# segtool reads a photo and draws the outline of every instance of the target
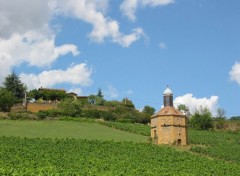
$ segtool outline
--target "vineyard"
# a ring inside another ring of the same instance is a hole
[[[92,140],[70,139],[25,138],[9,137],[0,137],[0,175],[30,175],[106,175],[147,175],[145,176],[154,175],[234,175],[234,176],[239,174],[240,166],[239,164],[230,163],[219,160],[210,159],[192,154],[188,152],[178,152],[172,148],[144,143],[121,142]]]
[[[97,123],[90,120],[78,120],[74,122],[69,119],[71,121],[14,121],[4,120],[0,121],[0,175],[101,175],[200,175],[239,175],[240,165],[240,136],[239,132],[223,132],[205,131],[189,130],[189,141],[191,145],[187,147],[177,149],[173,147],[153,145],[147,142],[147,138],[150,134],[150,128],[146,125],[97,121]]]

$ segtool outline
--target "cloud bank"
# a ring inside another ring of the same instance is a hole
[[[33,89],[41,87],[52,87],[55,85],[63,83],[68,83],[72,85],[76,85],[87,86],[91,85],[93,81],[91,80],[92,69],[88,67],[85,63],[83,63],[73,66],[72,66],[65,70],[60,70],[62,69],[56,70],[44,71],[39,74],[23,74],[25,73],[20,74],[21,80],[28,85],[30,89]]]
[[[174,106],[176,107],[181,104],[183,104],[189,107],[190,113],[193,113],[201,107],[205,108],[205,107],[209,109],[213,116],[216,115],[217,110],[218,106],[218,101],[219,97],[217,96],[212,96],[209,98],[197,98],[192,95],[194,94],[185,94],[187,95],[180,96],[175,98],[174,102]]]
[[[144,32],[143,29],[138,27],[132,30],[131,34],[124,34],[120,31],[120,27],[118,21],[114,20],[109,17],[105,16],[106,11],[108,2],[107,0],[102,0],[101,3],[96,0],[55,0],[51,2],[51,7],[56,15],[65,16],[69,17],[76,18],[92,25],[93,29],[89,34],[90,39],[94,42],[100,43],[107,39],[111,39],[113,43],[117,43],[124,47],[128,47],[134,42],[140,39],[141,36],[144,36]],[[104,4],[100,6],[99,4]]]
[[[50,0],[32,1],[26,0],[6,1],[0,0],[0,85],[3,81],[5,76],[10,73],[13,67],[18,67],[24,64],[41,68],[47,67],[50,68],[52,64],[58,60],[58,58],[64,55],[71,54],[76,57],[80,52],[76,45],[69,43],[58,45],[56,45],[56,40],[57,32],[51,24],[51,20],[63,16],[67,18],[73,18],[91,25],[92,29],[88,35],[91,41],[99,43],[104,42],[107,40],[120,45],[123,47],[128,47],[133,43],[140,39],[144,34],[143,29],[139,27],[133,28],[129,34],[125,34],[120,31],[120,26],[117,20],[115,20],[106,15],[107,13],[109,2],[108,0]],[[36,87],[36,85],[49,86],[53,86],[50,82],[55,82],[55,80],[48,80],[55,78],[49,76],[44,83],[42,76],[45,73],[53,73],[57,70],[51,70],[47,72],[43,72],[39,75],[31,74],[28,75],[23,73],[21,74],[27,81],[29,87]],[[83,78],[90,73],[87,69],[79,69],[87,72],[81,72]],[[65,79],[70,83],[74,83],[74,81],[70,79]],[[85,85],[84,82],[79,81],[78,84]],[[68,71],[74,68],[67,68]],[[84,68],[88,67],[84,63]],[[34,83],[31,83],[30,77]],[[74,65],[78,68],[79,65]]]

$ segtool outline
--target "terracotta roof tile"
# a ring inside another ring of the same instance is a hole
[[[184,116],[181,112],[173,107],[169,106],[165,106],[167,107],[162,108],[158,113],[152,116],[152,118],[159,116],[172,116],[170,115]]]

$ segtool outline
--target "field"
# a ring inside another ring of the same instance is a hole
[[[13,136],[17,137],[40,138],[68,138],[83,139],[87,139],[91,140],[92,139],[107,140],[122,141],[145,142],[147,141],[147,137],[140,135],[126,132],[109,128],[104,126],[97,123],[80,122],[64,121],[22,121],[4,120],[0,120],[0,136]]]
[[[4,120],[0,122],[0,163],[0,175],[100,175],[196,175],[239,175],[240,166],[239,161],[240,156],[239,151],[240,147],[240,143],[239,133],[234,134],[223,132],[211,132],[190,130],[189,135],[191,146],[176,149],[175,147],[153,145],[147,142],[148,137],[126,132],[131,131],[137,133],[146,133],[148,126],[142,126],[138,124],[127,124],[109,123],[104,125],[112,126],[110,128],[97,123],[57,121],[12,121]],[[116,128],[122,128],[125,132],[114,129]],[[141,137],[137,139],[132,139],[136,137]]]

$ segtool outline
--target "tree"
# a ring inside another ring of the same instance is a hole
[[[213,121],[211,113],[206,107],[204,108],[200,107],[200,109],[199,110],[195,110],[197,111],[191,116],[190,121],[190,126],[195,129],[202,130],[207,130],[213,127]]]
[[[105,105],[103,104],[107,101],[104,99],[104,97],[100,88],[99,87],[97,95],[90,95],[88,98],[89,105],[90,104],[97,105],[102,105],[100,106]]]
[[[13,95],[12,92],[9,91],[3,88],[0,88],[0,110],[5,112],[9,112],[14,102],[14,100],[15,100]]]
[[[132,101],[127,98],[125,98],[122,100],[122,104],[123,103],[125,107],[131,108],[135,108],[135,107]]]
[[[97,96],[101,98],[103,98],[104,97],[100,88],[98,90]]]
[[[12,92],[13,95],[18,101],[24,98],[25,92],[27,88],[26,87],[21,81],[19,77],[17,76],[15,72],[12,72],[11,74],[6,77],[5,76],[5,81],[3,83],[4,87],[9,91]]]
[[[142,112],[143,112],[146,116],[151,117],[153,114],[154,116],[155,110],[156,109],[150,106],[145,106]]]
[[[214,118],[215,122],[215,127],[218,129],[223,129],[224,128],[225,120],[226,116],[225,115],[226,113],[224,109],[222,108],[218,108],[217,110],[217,114],[215,120]]]
[[[74,98],[67,98],[63,100],[58,104],[58,108],[62,111],[64,115],[75,117],[80,117],[82,112],[82,105],[81,101],[73,99]]]
[[[226,116],[226,112],[223,108],[219,108],[218,107],[217,112],[216,118],[224,118],[225,120]]]
[[[178,110],[182,112],[189,118],[191,115],[189,111],[189,106],[188,108],[185,104],[182,104],[178,105]]]

